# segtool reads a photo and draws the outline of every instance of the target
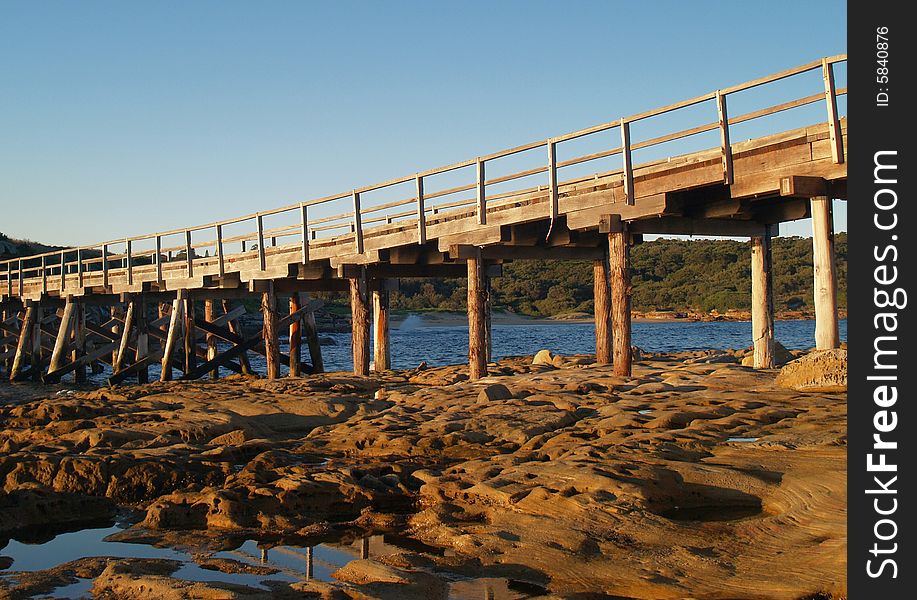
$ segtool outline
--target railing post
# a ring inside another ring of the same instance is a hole
[[[485,178],[485,162],[478,157],[476,165],[476,178],[477,200],[477,211],[478,223],[482,225],[486,223],[486,201]]]
[[[415,183],[417,198],[418,230],[418,244],[423,246],[426,242],[426,227],[424,191],[423,177],[419,175],[415,175]]]
[[[17,271],[18,277],[18,286],[19,290],[18,294],[21,300],[24,294],[23,267],[23,262],[21,258],[18,261]]]
[[[300,205],[301,245],[301,259],[303,264],[307,264],[309,261],[309,241],[308,218],[308,208],[306,204],[302,203]]]
[[[625,201],[627,205],[635,205],[634,181],[630,137],[630,128],[629,123],[622,117],[620,121],[620,125],[622,145],[622,150],[624,177],[624,185]]]
[[[193,260],[192,237],[191,230],[186,230],[185,233],[186,266],[186,273],[189,278],[193,276]]]
[[[830,136],[833,162],[836,164],[844,163],[843,144],[842,135],[840,129],[836,100],[836,93],[833,69],[833,63],[829,63],[826,58],[822,60],[822,66]]]
[[[353,225],[355,241],[356,254],[362,254],[364,250],[362,224],[360,193],[355,190],[352,192],[353,206]]]
[[[221,278],[225,275],[224,259],[222,235],[222,224],[216,224],[216,253],[218,260],[218,271]]]
[[[163,280],[162,264],[161,255],[161,236],[157,235],[155,238],[155,260],[156,268],[157,282],[161,284]]]
[[[46,294],[48,290],[47,287],[47,276],[46,257],[42,255],[41,259],[41,263],[42,293]]]
[[[7,285],[7,296],[12,298],[13,293],[11,272],[12,274],[12,265],[11,261],[6,263],[7,267],[6,273]]]
[[[101,251],[102,249],[102,263],[103,285],[104,289],[108,287],[108,248],[108,244],[102,244]]]
[[[259,267],[261,271],[266,271],[266,262],[264,246],[263,223],[263,218],[261,214],[256,215],[257,228],[258,244]]]
[[[132,240],[126,238],[125,243],[127,285],[133,285],[132,258]]]
[[[549,140],[547,144],[548,152],[549,196],[550,216],[552,224],[559,214],[559,204],[557,178],[556,153],[556,142]]]
[[[84,284],[83,266],[82,253],[82,249],[78,247],[77,252],[77,279],[79,288],[83,288]]]
[[[718,119],[720,131],[723,172],[725,185],[731,185],[734,183],[733,160],[729,134],[728,115],[726,103],[726,95],[717,90],[716,96]]]

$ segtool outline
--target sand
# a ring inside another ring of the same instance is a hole
[[[803,393],[775,386],[776,371],[758,371],[739,365],[736,355],[720,352],[644,356],[630,378],[617,377],[588,357],[567,357],[553,366],[532,366],[531,357],[501,361],[484,381],[468,383],[464,367],[431,368],[362,378],[340,373],[277,381],[237,378],[217,382],[167,383],[38,396],[31,387],[19,402],[7,387],[0,410],[0,557],[10,531],[17,528],[110,517],[120,506],[138,509],[140,523],[123,533],[166,544],[205,544],[232,547],[233,540],[263,537],[300,544],[321,539],[334,527],[405,534],[449,552],[443,554],[407,553],[355,561],[336,573],[333,583],[301,582],[276,586],[270,593],[240,585],[191,583],[172,576],[176,567],[159,562],[108,558],[17,576],[15,563],[0,578],[0,598],[29,597],[41,584],[79,571],[94,580],[94,593],[107,597],[444,598],[448,583],[462,576],[513,577],[554,598],[763,598],[844,597],[846,593],[846,396],[842,393]]]

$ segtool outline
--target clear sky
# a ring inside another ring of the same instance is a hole
[[[120,1],[44,2],[0,0],[0,232],[70,246],[217,220],[334,193],[611,120],[846,51],[846,1],[743,2],[479,1],[447,2]],[[846,209],[838,202],[836,229],[846,231]],[[807,224],[800,222],[783,228],[783,233],[807,234]]]

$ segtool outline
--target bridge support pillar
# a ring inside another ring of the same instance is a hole
[[[607,258],[593,260],[594,290],[594,304],[596,347],[596,364],[608,364],[612,363],[611,348],[612,344],[610,324],[610,310],[608,268]]]
[[[609,273],[611,297],[613,372],[617,375],[630,376],[632,371],[631,328],[631,284],[629,266],[629,234],[626,222],[616,219],[611,224],[611,228],[608,234],[609,250]]]
[[[183,298],[185,294],[180,290],[172,303],[169,325],[164,343],[161,367],[160,381],[170,381],[172,378],[172,358],[180,335],[183,318],[184,304]]]
[[[214,360],[217,356],[217,338],[213,334],[208,332],[206,335],[207,352],[206,357],[207,362]],[[204,299],[204,319],[207,323],[211,323],[215,319],[214,310],[214,300],[210,298]],[[215,367],[210,373],[210,378],[215,381],[219,379],[219,367]]]
[[[72,338],[73,348],[71,356],[71,362],[77,362],[81,357],[85,355],[86,347],[86,334],[85,330],[86,322],[86,315],[85,306],[81,300],[77,300],[75,307],[76,312],[73,323],[72,332]],[[74,371],[74,383],[83,383],[86,379],[86,364],[79,364]]]
[[[112,333],[116,334],[120,332],[121,335],[118,348],[113,352],[112,369],[113,373],[119,373],[125,365],[127,358],[128,347],[134,322],[137,305],[136,299],[132,296],[128,299],[126,309],[124,315],[123,327],[112,328]],[[111,311],[112,317],[116,314],[113,306]]]
[[[487,375],[486,306],[486,276],[484,263],[480,248],[475,248],[467,261],[468,280],[467,285],[467,308],[469,327],[469,375],[471,380],[476,380]]]
[[[183,330],[184,336],[184,373],[188,373],[194,370],[197,364],[197,351],[195,317],[195,304],[193,295],[189,292],[184,301],[185,306],[183,318],[184,324]]]
[[[391,370],[390,334],[389,323],[389,291],[386,286],[387,280],[379,280],[377,288],[372,292],[373,300],[373,337],[374,359],[374,371],[379,372]]]
[[[35,322],[32,328],[31,335],[31,352],[30,356],[31,378],[35,381],[41,381],[43,356],[41,323],[44,317],[44,310],[39,303],[36,303],[36,309]]]
[[[134,315],[136,332],[136,346],[135,361],[140,362],[145,359],[149,354],[149,329],[147,317],[147,306],[145,297],[142,293],[133,299],[137,304]],[[149,382],[149,372],[147,366],[144,366],[137,371],[138,383],[143,384]]]
[[[772,243],[771,232],[768,228],[763,236],[752,236],[751,241],[751,268],[752,290],[751,308],[754,363],[754,368],[773,368],[775,358],[773,280],[772,265]]]
[[[298,377],[302,375],[301,364],[302,319],[298,318],[289,323],[289,377]],[[289,313],[294,315],[300,308],[300,296],[297,292],[293,292],[290,297],[289,302]]]
[[[484,286],[485,290],[484,299],[484,329],[485,337],[486,359],[488,363],[492,362],[493,358],[492,310],[492,279],[487,273],[487,266],[485,262],[483,266],[484,276]]]
[[[266,370],[267,379],[276,379],[280,377],[280,355],[276,309],[276,299],[273,282],[269,279],[266,283],[266,291],[262,292],[261,305],[263,320],[263,335],[265,348]]]
[[[318,336],[314,312],[308,311],[303,315],[302,322],[302,328],[309,350],[312,363],[312,373],[320,373],[324,372],[323,360],[320,343]],[[304,293],[300,297],[303,305],[309,302],[309,295]]]
[[[816,329],[815,333],[817,350],[839,348],[836,277],[833,232],[833,219],[832,200],[824,195],[810,199],[813,233],[814,299],[816,318]]]
[[[14,356],[9,375],[10,381],[16,380],[20,375],[27,355],[31,348],[30,341],[31,331],[36,320],[36,308],[35,304],[27,301],[23,318],[20,328],[18,340]]]
[[[368,287],[364,268],[360,268],[360,276],[349,278],[352,320],[352,347],[354,374],[365,376],[369,374],[370,352],[370,347],[368,295]]]

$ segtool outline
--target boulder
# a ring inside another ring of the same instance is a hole
[[[546,349],[542,349],[536,353],[531,364],[536,365],[544,365],[553,366],[554,356],[551,351]]]
[[[514,396],[511,390],[502,384],[491,384],[481,390],[477,398],[479,402],[495,401],[502,400],[512,399]]]
[[[780,366],[788,363],[797,358],[778,341],[775,341],[774,358],[774,362],[775,366]],[[754,350],[752,347],[741,360],[742,366],[750,367],[754,367]]]
[[[842,392],[847,390],[847,349],[833,349],[812,352],[801,358],[788,363],[781,370],[776,379],[777,385],[799,391],[814,392]]]

